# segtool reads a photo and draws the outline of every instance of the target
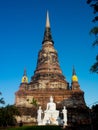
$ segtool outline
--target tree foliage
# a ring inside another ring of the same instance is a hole
[[[3,98],[0,98],[0,104],[5,104],[5,102]],[[0,94],[1,95],[2,95],[1,91]]]
[[[96,37],[98,33],[98,27],[93,27],[90,32],[90,34],[94,34]]]
[[[88,3],[93,10],[94,15],[95,15],[92,21],[93,22],[98,22],[98,0],[87,0],[87,5]],[[91,44],[94,46],[98,45],[98,26],[93,27],[90,31],[90,35],[91,34],[95,35],[95,39],[93,43]],[[97,54],[95,63],[91,66],[90,71],[96,73],[98,73],[98,56]]]
[[[96,13],[98,12],[98,0],[87,0],[87,4],[91,5],[89,6],[93,8],[93,12]],[[97,19],[96,18],[96,20],[97,20]]]
[[[15,114],[16,115],[20,115],[19,111],[18,110],[15,106],[11,105],[8,105],[5,107],[0,108],[0,126],[12,126],[16,124]]]
[[[93,128],[94,130],[98,130],[98,104],[94,105],[92,107],[92,122]]]
[[[37,100],[33,98],[31,102],[31,104],[32,104],[37,107],[38,103],[37,105]]]
[[[36,107],[38,106],[37,100],[35,98],[31,98],[33,99],[29,102],[29,99],[26,100],[31,104]]]
[[[98,74],[98,54],[96,57],[96,62],[91,66],[90,71],[95,72]]]

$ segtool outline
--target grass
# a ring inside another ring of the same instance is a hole
[[[9,130],[60,130],[62,129],[58,126],[21,126],[23,127],[12,128],[6,129]]]

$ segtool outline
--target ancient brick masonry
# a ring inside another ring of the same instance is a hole
[[[85,103],[84,98],[84,93],[80,88],[80,84],[79,86],[78,80],[74,67],[73,68],[72,81],[70,86],[62,72],[60,67],[58,58],[58,54],[54,47],[54,42],[53,42],[51,33],[50,24],[48,13],[47,12],[46,24],[43,42],[42,43],[42,48],[39,52],[38,55],[37,66],[33,76],[32,75],[31,80],[28,84],[28,79],[25,71],[23,76],[22,78],[22,82],[20,85],[19,89],[15,94],[15,104],[21,111],[22,109],[22,114],[26,116],[31,115],[34,117],[36,118],[36,114],[31,114],[31,109],[32,111],[39,108],[37,107],[35,108],[34,104],[33,103],[31,104],[33,98],[36,102],[39,107],[41,104],[43,111],[46,107],[46,105],[49,100],[50,96],[53,96],[54,100],[54,101],[57,105],[57,109],[61,110],[65,104],[68,110],[69,124],[75,121],[80,123],[87,123],[88,117],[88,110]],[[30,109],[31,107],[30,113],[26,112],[25,109]],[[80,118],[79,116],[80,114]]]

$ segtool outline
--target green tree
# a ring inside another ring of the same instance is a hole
[[[92,107],[92,125],[94,130],[98,130],[98,104],[94,105]]]
[[[93,9],[94,17],[92,21],[93,22],[98,22],[98,0],[87,0],[87,4],[89,4],[89,6]],[[94,46],[98,46],[98,26],[93,27],[90,31],[90,34],[93,34],[95,37],[95,39],[93,43],[91,44]],[[98,74],[98,53],[96,56],[96,60],[94,64],[91,66],[90,71]]]
[[[3,98],[0,98],[0,104],[5,104],[5,102]],[[2,95],[1,91],[0,94],[1,95]]]
[[[5,107],[0,108],[0,126],[12,126],[16,124],[15,114],[16,115],[20,115],[20,114],[17,108],[13,105],[8,105]]]

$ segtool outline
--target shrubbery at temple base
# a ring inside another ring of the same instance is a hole
[[[14,115],[19,115],[19,111],[17,109],[14,105],[8,105],[5,107],[1,107],[0,110],[0,127],[4,126],[2,127],[11,126],[17,125],[15,124],[17,123],[15,118]]]

